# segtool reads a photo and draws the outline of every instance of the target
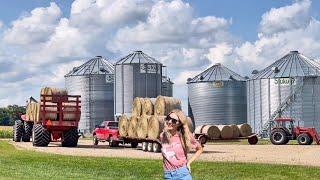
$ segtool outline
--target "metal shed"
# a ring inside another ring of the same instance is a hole
[[[248,122],[252,127],[255,132],[260,134],[265,137],[269,136],[273,120],[277,117],[291,117],[295,119],[297,124],[308,127],[314,126],[320,131],[320,77],[320,64],[298,52],[299,51],[292,51],[259,72],[256,71],[252,78],[247,82]]]
[[[210,124],[238,124],[246,122],[247,117],[246,110],[246,79],[224,66],[219,63],[217,63],[203,72],[193,78],[189,78],[187,82],[188,86],[188,113],[195,123],[196,126]]]
[[[134,52],[126,56],[118,61],[115,66],[115,83],[116,81],[115,90],[115,115],[124,114],[130,114],[132,106],[133,99],[136,97],[145,97],[154,98],[161,94],[162,76],[162,64],[158,61],[151,57],[141,51],[134,51]]]
[[[113,120],[114,106],[114,68],[113,64],[108,61],[104,58],[100,56],[96,56],[88,61],[82,65],[78,67],[74,67],[69,73],[65,75],[65,84],[69,94],[81,95],[81,118],[79,124],[79,130],[84,133],[91,133],[94,127],[100,123],[105,120]]]

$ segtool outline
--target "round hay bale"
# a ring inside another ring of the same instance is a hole
[[[239,131],[240,131],[240,135],[243,137],[249,136],[252,132],[252,129],[250,125],[246,123],[238,125]]]
[[[237,125],[233,124],[229,126],[232,128],[233,134],[233,138],[238,138],[240,135],[240,131]]]
[[[27,121],[38,122],[39,122],[40,116],[40,103],[36,103],[32,102],[33,103],[28,103],[27,107],[26,108],[26,115]]]
[[[77,109],[76,107],[76,103],[63,103],[64,106],[67,106],[63,108],[63,115],[64,115],[63,119],[67,121],[75,120],[76,118],[76,114],[74,113]]]
[[[126,136],[128,135],[128,131],[129,121],[127,117],[128,116],[122,115],[121,114],[118,125],[119,133],[120,136]]]
[[[62,88],[44,87],[46,88],[42,88],[40,92],[41,95],[68,95],[67,90]],[[48,101],[52,101],[52,97],[46,97],[45,99]],[[41,99],[42,101],[42,98]]]
[[[134,98],[134,100],[132,106],[132,116],[141,116],[142,109],[142,105],[144,101],[144,99],[139,97],[138,97]]]
[[[145,98],[143,103],[142,106],[142,114],[147,115],[153,115],[154,113],[154,107],[156,99],[157,98]]]
[[[165,116],[159,116],[153,115],[155,116],[151,116],[149,120],[148,127],[148,138],[153,139],[157,139],[162,131],[164,127],[164,122]]]
[[[224,139],[231,139],[233,136],[233,131],[231,127],[227,125],[220,125],[216,126],[218,127],[221,133],[221,138]]]
[[[154,113],[155,115],[164,116],[168,114],[174,109],[181,109],[181,101],[178,99],[171,97],[162,96],[158,96],[155,102],[154,111]]]
[[[138,138],[146,138],[148,134],[148,122],[151,116],[143,115],[142,115],[139,120],[138,122],[137,129],[137,134]]]
[[[207,134],[209,138],[216,139],[216,138],[220,138],[221,134],[220,130],[217,126],[213,125],[204,125],[204,127],[202,127],[201,133]]]
[[[128,130],[128,135],[129,137],[136,138],[137,136],[137,131],[138,117],[136,116],[131,116],[129,123]]]
[[[201,134],[203,129],[206,125],[201,125],[196,127],[194,132],[196,133],[194,134]],[[219,136],[220,136],[220,135],[219,134]]]

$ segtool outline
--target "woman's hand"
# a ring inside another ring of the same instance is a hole
[[[191,175],[191,165],[188,161],[187,166],[187,167]]]

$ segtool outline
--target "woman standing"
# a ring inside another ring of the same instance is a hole
[[[187,118],[181,110],[172,110],[167,116],[165,120],[165,126],[164,130],[160,135],[160,140],[162,144],[162,150],[161,148],[163,159],[164,175],[164,179],[180,179],[187,180],[192,179],[191,174],[191,168],[190,164],[196,159],[198,158],[203,151],[202,147],[195,139],[189,129],[188,122]],[[187,156],[187,152],[191,149],[195,149],[196,153],[188,161]]]

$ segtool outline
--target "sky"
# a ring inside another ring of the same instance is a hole
[[[140,50],[160,61],[168,67],[167,72],[174,83],[174,96],[181,99],[183,103],[183,110],[187,109],[187,91],[186,78],[193,77],[216,63],[221,63],[236,72],[243,76],[250,76],[253,69],[260,70],[283,56],[292,50],[297,50],[307,56],[320,61],[320,1],[312,0],[248,0],[242,1],[226,0],[222,1],[210,0],[165,0],[161,1],[151,0],[61,0],[52,1],[46,0],[9,0],[11,1],[0,1],[0,107],[12,104],[24,105],[27,98],[31,96],[38,97],[40,88],[45,86],[64,87],[64,76],[74,67],[80,65],[92,57],[102,55],[113,63],[133,51]]]

